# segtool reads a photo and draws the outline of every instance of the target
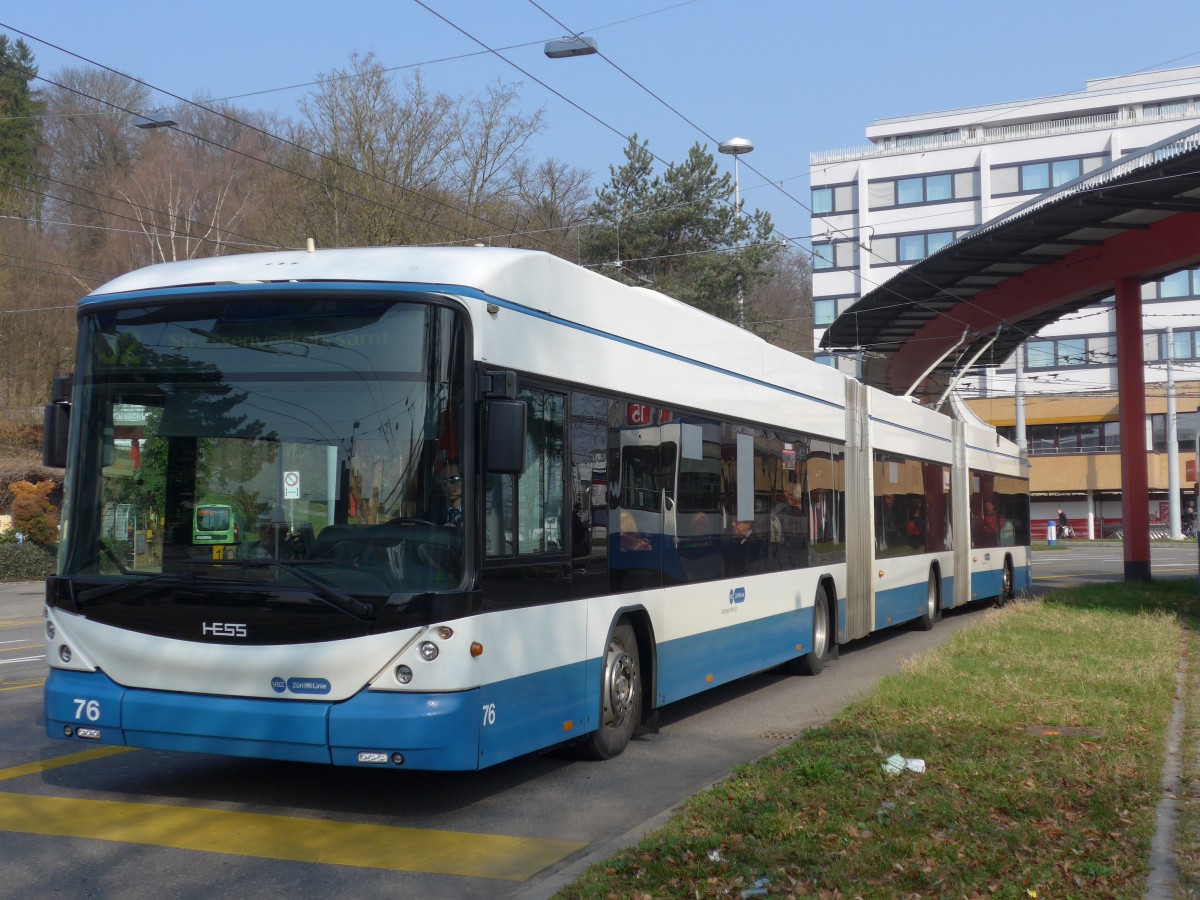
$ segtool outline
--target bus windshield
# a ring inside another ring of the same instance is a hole
[[[253,299],[233,295],[153,302],[83,315],[77,420],[73,423],[65,531],[58,564],[61,575],[159,576],[172,572],[218,579],[311,585],[314,577],[336,590],[360,595],[457,589],[465,576],[459,521],[469,520],[469,508],[448,516],[445,483],[460,480],[467,348],[462,316],[449,307],[412,296],[285,290],[264,300],[261,287]]]

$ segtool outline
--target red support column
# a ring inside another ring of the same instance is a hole
[[[1141,279],[1137,277],[1123,277],[1115,281],[1119,417],[1121,434],[1121,458],[1125,581],[1151,581],[1146,435],[1146,414],[1142,325]]]

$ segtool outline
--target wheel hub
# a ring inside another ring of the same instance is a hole
[[[605,725],[612,725],[621,723],[632,709],[636,687],[636,674],[632,659],[619,644],[612,644],[610,648],[606,668],[604,705]]]

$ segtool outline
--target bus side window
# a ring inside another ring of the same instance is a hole
[[[486,553],[490,557],[559,553],[564,551],[564,505],[565,399],[563,395],[528,388],[520,390],[519,399],[527,404],[528,414],[525,453],[525,469],[516,481],[512,475],[489,475],[485,490]]]

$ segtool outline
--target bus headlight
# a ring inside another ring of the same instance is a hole
[[[439,649],[436,643],[429,641],[424,641],[419,648],[419,652],[422,658],[426,661],[433,661],[439,656]]]
[[[407,685],[411,682],[413,675],[411,668],[402,664],[397,666],[394,672],[394,676],[397,682],[403,685]]]
[[[51,640],[55,637],[56,631],[55,624],[51,621],[47,620],[45,624],[47,638]]]
[[[64,663],[70,663],[73,656],[71,649],[65,644],[59,647],[58,653],[60,660]]]

